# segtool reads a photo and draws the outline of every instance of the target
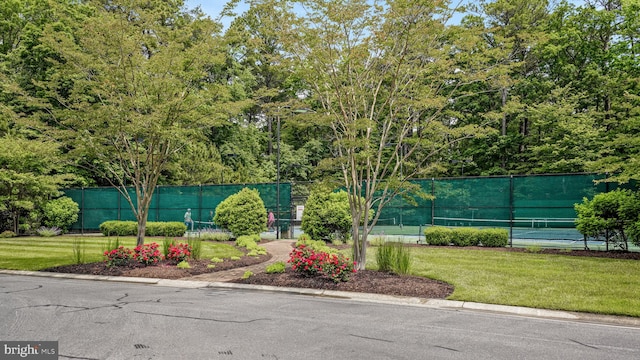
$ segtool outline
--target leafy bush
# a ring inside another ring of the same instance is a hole
[[[254,249],[258,246],[257,244],[260,240],[260,236],[255,234],[253,235],[247,235],[239,236],[236,240],[236,246],[243,247],[247,248],[249,250]]]
[[[176,244],[169,245],[169,250],[167,256],[166,254],[166,259],[169,263],[176,264],[186,260],[187,258],[191,256],[191,247],[187,244],[181,243]]]
[[[345,191],[333,192],[329,189],[320,187],[311,191],[309,198],[306,202],[304,211],[302,217],[301,229],[313,239],[320,240],[331,240],[334,238],[343,239],[347,238],[352,226],[352,220],[349,202],[348,195]]]
[[[39,228],[36,232],[39,236],[44,237],[50,237],[59,236],[62,232],[62,230],[54,226],[55,227],[48,228],[43,226]]]
[[[70,198],[65,196],[47,202],[42,208],[43,220],[44,225],[50,227],[57,227],[61,229],[65,232],[75,223],[78,221],[79,205]]]
[[[439,246],[447,246],[451,244],[452,230],[448,228],[439,226],[435,226],[433,227],[429,227],[424,230],[425,241],[428,245]]]
[[[248,270],[243,274],[242,279],[247,279],[251,277],[252,275],[253,277],[253,272],[252,272]]]
[[[244,235],[258,234],[266,230],[267,216],[266,209],[258,191],[254,189],[243,188],[241,191],[228,197],[224,200],[216,207],[215,214],[213,221],[217,225],[232,232],[237,237]]]
[[[159,246],[158,244],[154,242],[155,243],[145,244],[135,247],[133,256],[135,260],[142,264],[147,265],[155,265],[160,261],[162,257],[160,251],[158,250]]]
[[[610,236],[606,241],[614,241],[616,245],[625,250],[628,250],[628,238],[636,245],[640,245],[640,224],[638,224],[640,213],[640,197],[637,193],[624,189],[617,189],[607,193],[601,193],[594,196],[592,200],[584,198],[582,203],[574,205],[577,213],[576,225],[576,229],[584,235],[594,237],[602,237],[608,232]]]
[[[483,229],[479,231],[478,236],[481,245],[485,247],[504,247],[508,245],[509,241],[509,235],[508,230],[495,228],[496,229]]]
[[[0,233],[0,238],[9,238],[16,237],[16,233],[12,231],[7,230]]]
[[[508,243],[508,231],[504,229],[487,229],[465,228],[449,228],[438,226],[426,228],[424,232],[427,245],[444,246],[452,244],[456,246],[476,246],[481,245],[487,247],[505,247]]]
[[[298,246],[303,245],[306,247],[316,252],[336,253],[340,252],[337,249],[329,247],[324,241],[320,240],[298,240],[295,245],[295,247],[300,247]]]
[[[410,248],[399,242],[386,242],[381,246],[379,247],[376,254],[376,258],[379,270],[382,271],[393,272],[397,274],[408,274],[411,267],[411,253]]]
[[[299,235],[298,240],[299,241],[313,240],[310,238],[312,237],[308,235],[310,234],[303,233]]]
[[[184,235],[187,229],[186,225],[182,222],[177,222],[148,222],[146,227],[145,234],[149,236],[158,236],[179,237]],[[137,223],[136,226],[136,231],[133,235],[137,235]]]
[[[145,234],[149,236],[161,236],[178,237],[183,235],[186,231],[186,226],[181,222],[148,222],[146,226]],[[106,236],[133,236],[137,235],[138,226],[136,221],[126,221],[112,220],[103,222],[99,227],[101,232]]]
[[[219,263],[224,261],[225,260],[215,257],[210,260],[213,263]]]
[[[110,221],[106,221],[100,224],[99,228],[102,234],[106,236],[132,236],[137,234],[137,223],[133,221],[126,221],[112,220]]]
[[[291,250],[289,262],[292,266],[292,269],[304,276],[310,277],[319,276],[327,278],[337,283],[348,281],[351,273],[355,271],[354,263],[341,254],[331,254],[323,252],[316,252],[303,245],[301,245]]]
[[[232,256],[231,255],[230,260],[235,261],[240,260],[241,258],[237,256]]]
[[[177,268],[184,269],[190,269],[191,267],[189,263],[185,260],[182,260],[184,261],[180,261],[177,265]]]
[[[265,271],[269,274],[276,273],[284,273],[285,271],[286,265],[284,261],[278,261],[267,266]]]
[[[108,267],[119,266],[127,265],[131,259],[133,255],[132,250],[124,247],[120,246],[116,248],[109,251],[105,251],[103,255],[107,258],[106,263]]]
[[[455,228],[451,233],[450,240],[453,245],[462,247],[467,246],[477,246],[481,240],[478,235],[480,230],[473,228]]]

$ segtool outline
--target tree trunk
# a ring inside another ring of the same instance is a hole
[[[144,214],[140,214],[140,218],[138,220],[137,242],[137,246],[140,246],[144,244],[145,233],[146,231],[147,216],[146,211]]]

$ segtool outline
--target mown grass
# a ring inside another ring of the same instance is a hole
[[[74,236],[61,236],[52,238],[32,237],[27,237],[0,239],[0,268],[18,270],[40,270],[52,267],[74,264],[76,262],[73,249],[74,243],[80,237]],[[104,261],[103,253],[109,241],[115,242],[116,238],[100,237],[82,237],[84,252],[84,263]],[[243,256],[242,252],[231,245],[213,242],[203,242],[201,258],[208,259],[213,257],[226,258],[233,256]],[[119,244],[134,249],[136,242],[135,237],[118,237]],[[162,246],[162,239],[154,238],[146,238],[145,243],[156,242]],[[178,242],[187,242],[179,239]]]
[[[412,249],[413,253],[412,274],[444,281],[455,286],[455,291],[448,299],[475,302],[605,314],[640,316],[640,261],[527,253],[522,253],[484,250],[454,249],[422,247]],[[376,258],[368,254],[368,258]]]

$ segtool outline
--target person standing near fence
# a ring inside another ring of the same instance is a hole
[[[272,231],[273,225],[274,227],[275,217],[272,211],[269,211],[268,216],[268,222],[267,224],[269,231]]]
[[[184,215],[184,223],[187,227],[187,230],[191,229],[192,231],[193,229],[193,222],[190,208],[189,207]]]

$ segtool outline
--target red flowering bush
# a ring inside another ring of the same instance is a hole
[[[106,258],[106,263],[108,267],[118,266],[122,266],[127,264],[131,258],[132,258],[133,254],[131,250],[122,246],[120,246],[114,249],[105,251],[104,255]]]
[[[169,245],[168,250],[166,257],[166,260],[173,264],[177,264],[181,262],[186,260],[187,258],[191,256],[191,246],[188,244],[181,243],[177,244],[173,244]]]
[[[155,241],[154,243],[141,245],[142,246],[137,246],[134,250],[133,258],[142,264],[147,265],[155,265],[161,260],[162,256],[159,250],[158,251],[159,246]]]
[[[319,251],[317,252],[303,245],[300,245],[291,251],[289,262],[293,270],[307,277],[320,276],[331,279],[335,282],[345,282],[349,280],[349,275],[356,271],[353,263],[346,257],[340,254],[331,254]]]

